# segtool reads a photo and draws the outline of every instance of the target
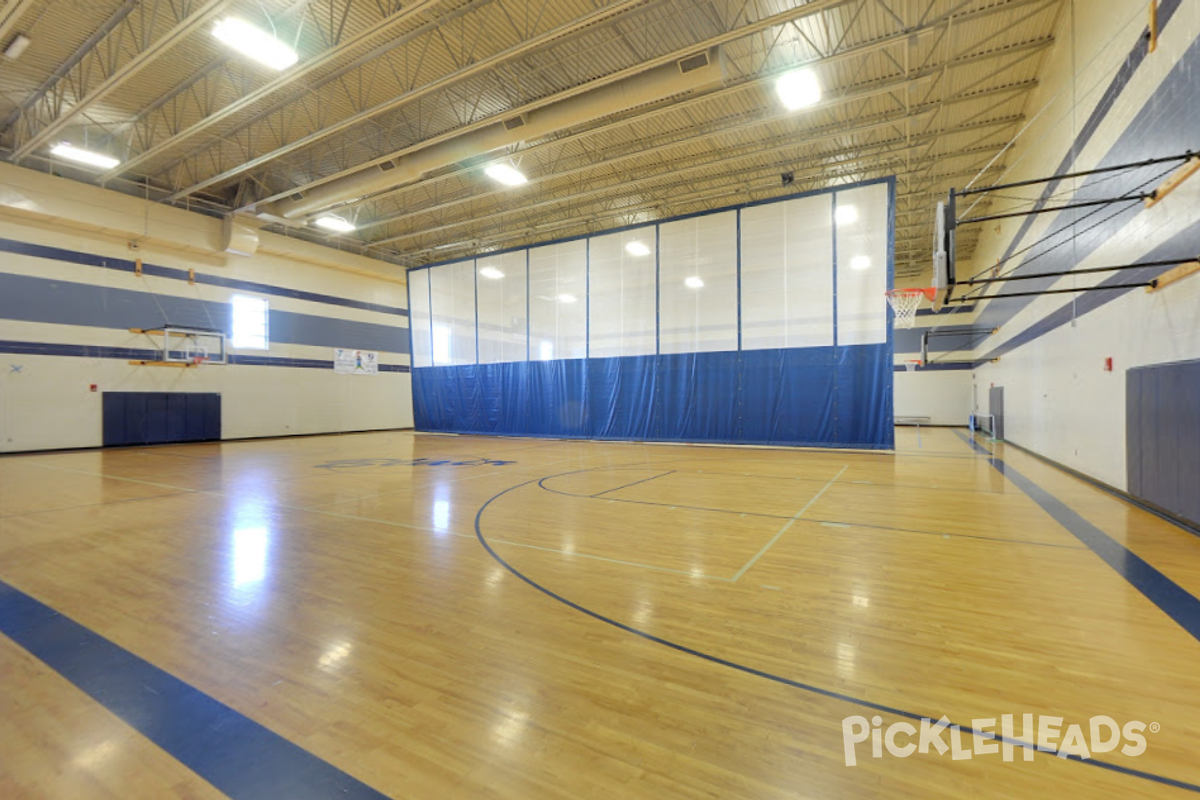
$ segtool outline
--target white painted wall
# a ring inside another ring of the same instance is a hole
[[[918,371],[913,372],[903,371],[894,374],[894,405],[896,417],[930,417],[929,424],[942,425],[966,426],[971,408],[972,373],[968,371]]]
[[[1126,489],[1125,372],[1137,366],[1200,358],[1200,274],[1151,295],[1139,289],[1003,355],[997,363],[983,364],[976,372],[979,402],[986,410],[989,385],[1005,387],[1005,438],[1120,489]],[[1023,136],[1010,162],[1016,164],[1004,181],[1051,175],[1071,145],[1079,123],[1086,119],[1146,24],[1146,3],[1136,0],[1087,3],[1074,1],[1075,18],[1065,13],[1057,42],[1028,113],[1031,118],[1047,103],[1047,112]],[[1080,152],[1073,169],[1095,167],[1146,103],[1200,32],[1200,4],[1184,2],[1161,36],[1157,53],[1149,55],[1087,146]],[[1143,259],[1150,250],[1200,219],[1200,178],[1194,178],[1158,206],[1143,211],[1078,267],[1128,263]],[[1019,335],[1054,311],[1071,305],[1071,295],[1046,295],[1022,310],[979,348],[978,356]],[[989,265],[1001,256],[1018,226],[1007,220],[999,234],[986,230],[975,257],[975,265]],[[1106,275],[1061,279],[1059,287],[1097,283]],[[1155,131],[1147,131],[1145,157],[1169,154],[1155,148]],[[1053,221],[1046,213],[1023,243],[1030,242]],[[1114,372],[1102,369],[1106,356],[1114,359]],[[1175,101],[1194,104],[1199,95]]]
[[[336,375],[332,370],[274,366],[207,366],[191,369],[133,366],[121,359],[0,353],[0,452],[98,446],[102,442],[101,401],[103,391],[221,392],[224,439],[398,428],[412,426],[410,375],[391,371],[374,376]],[[73,250],[118,259],[141,258],[148,263],[394,307],[406,308],[406,288],[400,269],[328,248],[263,233],[259,253],[250,258],[218,254],[220,221],[9,165],[0,165],[0,238]],[[226,303],[233,294],[249,292],[129,273],[3,252],[0,256],[0,272],[57,280]],[[0,341],[140,348],[153,346],[147,337],[118,329],[0,319]],[[272,309],[378,325],[407,327],[407,318],[393,314],[261,294]],[[269,351],[246,351],[270,357],[333,361],[332,347],[272,342]],[[381,365],[408,365],[408,352],[380,352]],[[137,237],[141,250],[132,253],[126,243]]]

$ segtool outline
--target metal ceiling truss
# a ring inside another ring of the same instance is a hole
[[[420,102],[415,107],[403,109],[391,123],[394,127],[415,131],[412,141],[404,147],[404,140],[391,136],[380,142],[350,142],[343,140],[334,144],[334,148],[359,145],[358,155],[352,156],[343,152],[341,158],[359,168],[364,164],[372,164],[468,131],[548,102],[579,93],[581,86],[515,109],[505,104],[503,113],[479,118],[465,125],[452,124],[445,133],[430,137],[422,135],[428,132],[416,130],[414,123],[405,119],[405,113],[420,115]],[[626,69],[583,87],[587,89],[640,70],[652,64],[666,62],[718,43],[726,43],[774,29],[802,18],[819,15],[827,4],[811,3],[793,10],[766,18],[758,23],[715,36],[645,63]],[[330,172],[321,179],[299,187],[286,176],[322,174],[334,159],[334,155],[318,148],[305,153],[307,160],[302,164],[274,164],[268,173],[259,178],[267,186],[281,185],[286,187],[263,201],[278,199],[292,192],[307,190],[329,179],[341,176],[346,170]],[[1037,41],[1020,43],[1008,47],[955,58],[956,63],[968,64],[975,60],[993,59],[1009,56],[1017,60],[1043,50],[1053,39],[1046,38]],[[851,43],[842,45],[856,57],[890,46],[906,46],[916,34],[912,30],[885,37],[883,41],[859,45]],[[933,77],[946,66],[915,68],[913,76]],[[931,24],[930,31],[944,30],[950,26],[952,17],[948,16]],[[741,67],[745,74],[756,77],[763,67],[761,62]],[[1042,8],[1047,0],[1014,0],[1013,6],[1037,5]],[[832,62],[842,59],[841,51],[824,56],[825,61]],[[997,67],[997,72],[1011,67],[1013,62],[1002,58],[1006,62]],[[810,63],[820,63],[822,58],[813,58]],[[740,68],[735,62],[730,71]],[[958,16],[972,16],[969,12]]]
[[[635,192],[637,186],[658,180],[662,175],[712,177],[714,166],[721,165],[721,177],[744,175],[746,159],[771,155],[771,163],[762,168],[772,170],[776,176],[783,172],[792,172],[794,181],[796,171],[807,169],[813,164],[819,171],[829,164],[844,164],[876,157],[876,150],[887,151],[899,143],[909,147],[922,146],[941,135],[985,128],[1007,128],[1019,123],[1023,117],[1012,117],[968,126],[959,129],[926,133],[912,144],[903,134],[890,140],[863,142],[852,147],[811,153],[802,158],[789,158],[785,148],[815,149],[813,145],[842,139],[842,134],[836,133],[800,139],[792,135],[757,141],[737,147],[725,147],[690,157],[679,157],[650,164],[643,163],[619,166],[619,162],[636,159],[640,153],[582,168],[588,172],[575,178],[571,172],[553,175],[559,190],[548,187],[538,195],[542,199],[535,204],[513,207],[502,202],[492,204],[493,214],[485,215],[481,209],[467,208],[453,220],[431,228],[420,223],[446,219],[445,208],[431,215],[419,212],[409,216],[412,224],[408,232],[378,238],[368,244],[377,247],[409,238],[418,233],[476,223],[491,216],[509,214],[565,203],[573,203],[587,196],[612,192]],[[859,132],[878,133],[892,127],[891,123],[868,126]],[[590,187],[584,192],[574,191],[577,186]]]
[[[4,135],[9,137],[13,161],[18,163],[62,133],[75,118],[103,99],[214,18],[232,0],[126,0],[109,18],[47,81],[40,90],[20,105],[3,125]]]
[[[777,165],[744,168],[738,171],[701,180],[674,173],[664,173],[638,183],[644,187],[634,192],[619,185],[608,187],[607,191],[587,192],[530,207],[497,212],[489,217],[494,222],[479,229],[481,235],[467,237],[461,244],[468,248],[482,242],[508,247],[533,243],[563,236],[561,228],[570,227],[574,233],[585,233],[640,221],[690,212],[692,206],[709,204],[726,205],[797,193],[825,187],[831,182],[852,182],[887,176],[903,161],[904,148],[894,148],[889,151],[865,154],[861,160],[847,156],[836,168],[820,165],[794,172],[795,182],[785,189],[780,185]],[[465,222],[412,232],[405,240],[418,240],[414,247],[396,255],[403,255],[413,265],[426,262],[433,256],[445,258],[446,245],[420,242],[423,237],[441,243],[444,231],[470,223]],[[961,157],[986,157],[999,152],[1003,144],[968,151],[930,156],[931,161],[942,163]],[[659,185],[645,186],[656,179]],[[978,174],[978,165],[969,174]]]
[[[767,75],[669,106],[651,109],[639,115],[631,115],[587,129],[521,149],[515,153],[525,162],[532,160],[531,181],[537,184],[543,176],[551,178],[571,169],[576,164],[595,163],[611,155],[587,147],[586,139],[603,137],[615,131],[640,127],[652,119],[693,109],[703,118],[721,102],[771,81],[775,75]],[[896,107],[876,116],[891,118],[918,116],[942,105],[1028,91],[1037,82],[1027,81],[919,104],[905,104],[895,93],[917,82],[929,79],[942,71],[943,64],[899,78],[891,77],[843,89],[834,97],[808,110],[804,119],[811,119],[832,108],[880,96],[892,96]],[[408,213],[413,208],[438,207],[455,199],[475,199],[480,197],[479,186],[468,166],[360,201],[343,204],[342,210],[368,202],[375,203],[375,208],[362,214],[368,227],[391,215]],[[682,146],[750,127],[797,119],[793,113],[767,110],[748,120],[743,117],[723,119],[715,113],[716,121],[699,126],[685,118],[683,124],[668,132],[655,134],[652,129],[627,131],[632,155],[651,152],[664,147]],[[1008,54],[996,52],[958,58],[952,65],[964,65]],[[572,160],[564,157],[563,146],[580,141],[579,151]],[[1049,45],[1049,40],[1027,44],[1030,49],[1041,49]],[[841,125],[846,133],[854,133],[839,121],[830,130],[836,134],[836,125]],[[620,156],[619,147],[611,148]]]
[[[499,99],[546,82],[539,74],[548,70],[543,53],[547,47],[561,46],[567,54],[553,60],[566,68],[568,75],[578,75],[586,62],[579,47],[570,49],[578,34],[617,36],[600,23],[633,8],[645,13],[670,1],[623,0],[561,24],[555,17],[540,13],[515,25],[502,0],[470,3],[452,13],[441,15],[348,71],[283,101],[224,134],[223,140],[208,142],[163,167],[154,176],[175,190],[174,200],[225,183],[261,167],[269,167],[252,178],[258,185],[286,187],[273,200],[295,191],[305,180],[298,178],[321,163],[342,165],[341,170],[366,166],[366,161],[353,153],[351,141],[371,143],[401,135],[414,142],[431,135],[432,124],[453,125],[462,113],[478,107],[486,94]],[[460,84],[469,80],[483,81],[484,87],[469,98]],[[530,68],[519,73],[509,62],[532,54]],[[381,122],[376,118],[405,106],[408,115]],[[282,160],[299,150],[300,159]],[[449,74],[443,68],[447,62],[452,65]]]
[[[101,176],[103,181],[134,172],[179,148],[185,142],[233,118],[278,93],[286,93],[293,103],[312,90],[304,80],[325,70],[338,61],[366,48],[371,42],[393,35],[434,6],[438,0],[423,0],[406,4],[403,8],[395,1],[383,5],[377,0],[313,0],[279,18],[301,17],[294,27],[304,30],[308,38],[317,38],[325,49],[262,84],[260,68],[235,56],[218,56],[185,82],[171,89],[113,134],[109,152],[125,154],[121,166]],[[357,32],[348,32],[346,23],[352,11],[363,8],[378,11],[379,16],[369,27]],[[397,47],[405,41],[402,35],[361,55],[351,63],[359,65],[375,57],[380,49]],[[350,68],[346,66],[322,80],[330,82],[343,78]]]

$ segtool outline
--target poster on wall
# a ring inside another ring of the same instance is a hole
[[[374,375],[378,373],[378,352],[336,348],[334,352],[334,371],[338,374]]]

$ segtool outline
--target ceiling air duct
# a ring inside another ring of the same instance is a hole
[[[720,86],[724,78],[719,49],[714,48],[528,112],[364,169],[259,208],[260,216],[295,220],[337,204],[355,200],[419,180],[426,173],[505,147],[563,130],[676,95]]]

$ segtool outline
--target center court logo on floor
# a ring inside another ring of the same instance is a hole
[[[351,471],[387,467],[433,467],[450,466],[454,467],[475,466],[504,466],[518,463],[513,461],[484,458],[450,459],[424,458],[408,459],[386,458],[367,458],[338,460],[316,465],[316,468],[332,471]]]
[[[949,751],[953,760],[966,760],[976,756],[1000,754],[1004,761],[1013,761],[1014,749],[1021,749],[1025,761],[1033,761],[1035,751],[1053,754],[1060,758],[1075,757],[1086,760],[1097,754],[1119,750],[1126,756],[1140,756],[1148,746],[1144,732],[1158,733],[1159,723],[1127,722],[1122,726],[1109,716],[1092,716],[1086,726],[1072,724],[1064,728],[1062,717],[1022,714],[1020,731],[1014,731],[1014,715],[1001,715],[998,732],[996,718],[972,720],[970,729],[953,724],[944,716],[937,721],[921,718],[919,727],[904,721],[894,723],[883,729],[881,717],[850,716],[842,720],[843,741],[846,766],[855,766],[857,762],[856,746],[870,739],[871,757],[882,758],[885,749],[892,756],[904,758],[916,752],[927,754],[931,749],[942,755]]]

